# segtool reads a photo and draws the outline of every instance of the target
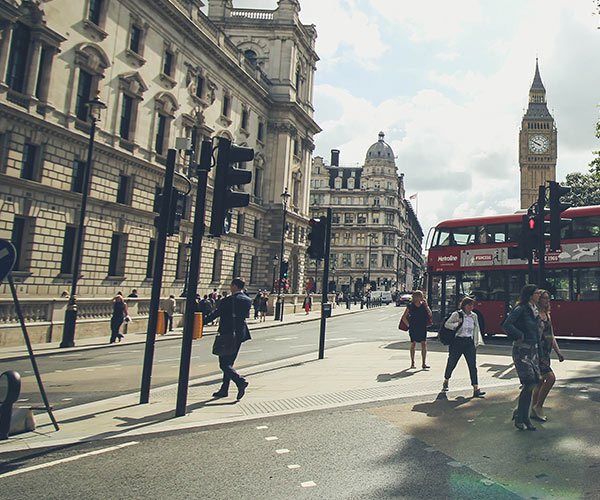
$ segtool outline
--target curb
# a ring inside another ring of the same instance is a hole
[[[121,345],[137,345],[146,343],[145,338],[128,342],[124,344],[111,343],[94,344],[64,348],[50,348],[36,353],[34,346],[34,354],[36,358],[48,356],[61,353],[76,352],[117,347]],[[287,325],[296,325],[321,320],[320,316],[316,317],[299,319],[287,322],[280,322],[265,324],[252,325],[251,331],[279,327]],[[157,335],[155,341],[159,342],[182,339],[183,328],[179,326],[175,335],[170,336],[164,335]],[[8,354],[3,357],[3,361],[19,361],[29,359],[29,353],[20,353],[13,355]],[[372,308],[370,309],[364,308],[336,315],[332,315],[329,319],[373,310],[379,308]],[[217,331],[203,332],[202,337],[216,335]],[[147,335],[144,333],[130,334],[133,335]]]

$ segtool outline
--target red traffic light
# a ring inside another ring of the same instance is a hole
[[[533,217],[531,217],[528,222],[530,230],[534,230],[535,228],[535,218]]]

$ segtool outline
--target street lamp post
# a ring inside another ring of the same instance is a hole
[[[183,297],[187,297],[188,289],[189,268],[191,252],[192,250],[192,243],[190,242],[185,245],[186,265],[186,271],[185,278],[184,289],[181,295],[179,296]]]
[[[279,258],[276,254],[273,258],[273,273],[272,284],[271,293],[275,293],[275,287],[276,273],[277,265]]]
[[[371,260],[372,244],[372,240],[376,237],[376,233],[369,233],[369,248],[368,263],[368,267],[367,282],[369,283],[371,282],[370,278],[371,266]]]
[[[275,319],[278,320],[283,321],[284,304],[284,299],[282,296],[281,291],[283,276],[283,268],[284,252],[285,238],[287,222],[287,204],[290,197],[287,187],[281,195],[283,212],[282,221],[281,248],[280,249],[279,274],[278,291],[278,295],[276,309],[276,315]]]
[[[97,96],[92,100],[87,102],[88,110],[88,115],[91,122],[90,135],[88,147],[88,153],[82,188],[82,194],[79,223],[75,245],[75,252],[73,264],[73,271],[70,297],[65,316],[62,341],[60,347],[75,347],[74,339],[77,317],[77,306],[76,302],[77,284],[80,273],[83,244],[83,237],[88,196],[89,194],[92,169],[92,162],[96,124],[101,119],[101,111],[107,107]]]

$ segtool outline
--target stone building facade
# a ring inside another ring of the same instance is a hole
[[[541,79],[537,59],[534,78],[530,89],[528,109],[523,117],[519,137],[520,192],[521,208],[525,210],[538,200],[538,187],[556,179],[557,145],[557,131],[554,119],[547,108],[546,97],[546,91]]]
[[[281,194],[287,189],[290,195],[285,251],[289,261],[293,292],[302,290],[313,136],[321,130],[313,119],[313,78],[316,67],[315,27],[300,23],[298,0],[279,0],[276,10],[234,9],[231,0],[209,0],[208,10],[201,0],[0,0],[0,237],[12,240],[20,254],[13,274],[22,297],[59,296],[71,283],[73,253],[90,130],[85,102],[97,95],[106,105],[96,133],[90,196],[88,203],[79,293],[81,297],[106,296],[136,288],[142,297],[150,294],[156,233],[154,220],[164,175],[167,150],[175,147],[175,138],[186,137],[197,148],[202,140],[221,136],[255,149],[255,159],[241,166],[253,171],[250,206],[234,210],[231,234],[217,239],[204,238],[198,292],[224,287],[235,274],[245,278],[250,289],[271,288],[272,258],[279,253],[282,228]],[[162,294],[181,294],[187,273],[186,248],[191,240],[195,182],[192,177],[192,194],[187,199],[180,234],[168,238]],[[175,186],[186,192],[189,156],[179,153]],[[212,171],[207,196],[207,225],[210,219]],[[9,296],[7,285],[1,285],[0,294]]]
[[[331,250],[331,263],[330,280],[334,282],[337,290],[359,294],[369,281],[372,290],[412,290],[416,280],[421,276],[422,264],[421,248],[423,233],[410,203],[405,199],[404,174],[398,174],[394,154],[390,146],[384,141],[384,133],[380,131],[378,139],[368,150],[363,166],[344,166],[339,163],[339,150],[332,150],[331,162],[327,165],[321,156],[314,157],[311,179],[311,217],[323,215],[327,207],[331,207],[333,212]],[[309,265],[309,285],[313,284],[317,263],[313,260]],[[321,276],[317,276],[317,290],[322,291]]]

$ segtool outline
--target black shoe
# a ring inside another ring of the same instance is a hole
[[[237,399],[238,401],[242,399],[242,398],[245,394],[245,391],[249,384],[247,381],[243,381],[238,387]]]
[[[473,398],[478,398],[485,397],[483,396],[487,393],[479,389],[475,389],[473,393]]]
[[[524,423],[526,427],[526,430],[531,431],[536,431],[536,427],[532,424],[530,420],[526,420]]]
[[[447,392],[449,389],[449,383],[446,381],[443,382],[442,390],[443,392]]]
[[[228,393],[221,390],[218,391],[212,394],[213,397],[216,398],[224,398],[228,396]]]
[[[518,411],[516,410],[513,411],[512,419],[514,422],[515,427],[519,430],[523,430],[525,429],[525,425],[518,419]]]

